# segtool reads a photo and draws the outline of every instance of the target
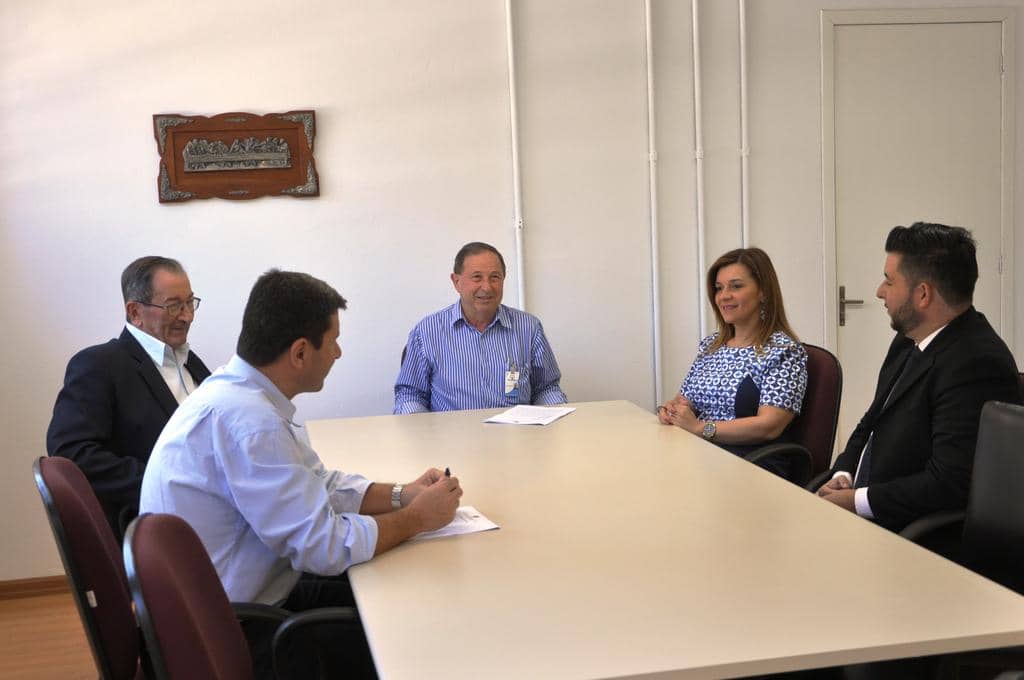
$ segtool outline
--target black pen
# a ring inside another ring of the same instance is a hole
[[[451,475],[450,470],[447,466],[444,472],[444,474],[446,478],[450,478]]]

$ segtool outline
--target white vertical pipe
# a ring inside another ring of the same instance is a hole
[[[654,405],[662,403],[662,357],[660,300],[660,257],[657,190],[657,167],[654,69],[651,10],[651,0],[645,0],[645,33],[646,53],[649,161],[651,272],[652,302],[653,365],[654,375]]]
[[[739,48],[740,70],[740,143],[741,179],[742,247],[748,247],[750,238],[749,199],[749,172],[748,103],[747,54],[746,9],[746,0],[738,0],[739,18]]]
[[[509,89],[511,139],[511,156],[513,181],[514,224],[516,255],[518,305],[523,311],[527,308],[524,263],[524,249],[521,186],[519,154],[518,117],[514,43],[514,35],[511,0],[505,0],[506,31]]]
[[[706,267],[705,246],[705,228],[704,183],[703,112],[700,48],[699,10],[699,0],[691,0],[692,14],[692,38],[694,91],[696,184],[695,190],[697,226],[698,282],[697,289],[699,293],[699,331],[698,342],[707,332],[707,317],[703,280]]]

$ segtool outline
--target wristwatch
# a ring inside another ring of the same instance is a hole
[[[392,489],[391,494],[391,507],[396,510],[401,509],[401,496],[404,486],[401,484],[395,484]]]
[[[717,427],[715,422],[708,421],[704,424],[703,428],[702,433],[703,438],[709,441],[713,440],[715,436],[717,431]]]

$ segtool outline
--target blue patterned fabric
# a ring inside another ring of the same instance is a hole
[[[725,346],[708,355],[707,349],[717,337],[717,333],[702,339],[698,349],[698,354],[679,390],[694,406],[700,419],[719,422],[755,415],[759,405],[769,405],[799,414],[806,388],[807,378],[807,355],[803,346],[782,332],[775,332],[760,351],[752,347],[736,348]]]

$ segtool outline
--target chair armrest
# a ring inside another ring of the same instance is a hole
[[[805,489],[814,493],[833,476],[833,471],[829,469],[820,473],[807,482]]]
[[[789,480],[799,486],[804,486],[810,476],[812,465],[812,458],[810,452],[804,447],[796,443],[780,442],[766,445],[755,450],[743,457],[749,462],[756,463],[765,458],[778,455],[786,456],[792,458],[792,465]]]
[[[364,635],[361,622],[356,609],[352,607],[325,607],[305,611],[290,615],[278,628],[273,638],[273,665],[275,676],[280,680],[291,680],[291,665],[288,660],[288,653],[297,634],[307,628],[329,624],[332,628],[332,637],[337,631],[342,634],[336,638],[340,647],[356,648],[362,641]],[[351,637],[353,642],[346,645],[345,640]]]
[[[915,520],[906,526],[903,530],[899,532],[900,536],[917,543],[933,532],[963,522],[965,515],[965,511],[957,510],[955,511],[942,511],[929,514]]]
[[[236,617],[240,622],[254,620],[281,624],[294,614],[289,611],[275,606],[250,602],[232,602],[231,605]]]

